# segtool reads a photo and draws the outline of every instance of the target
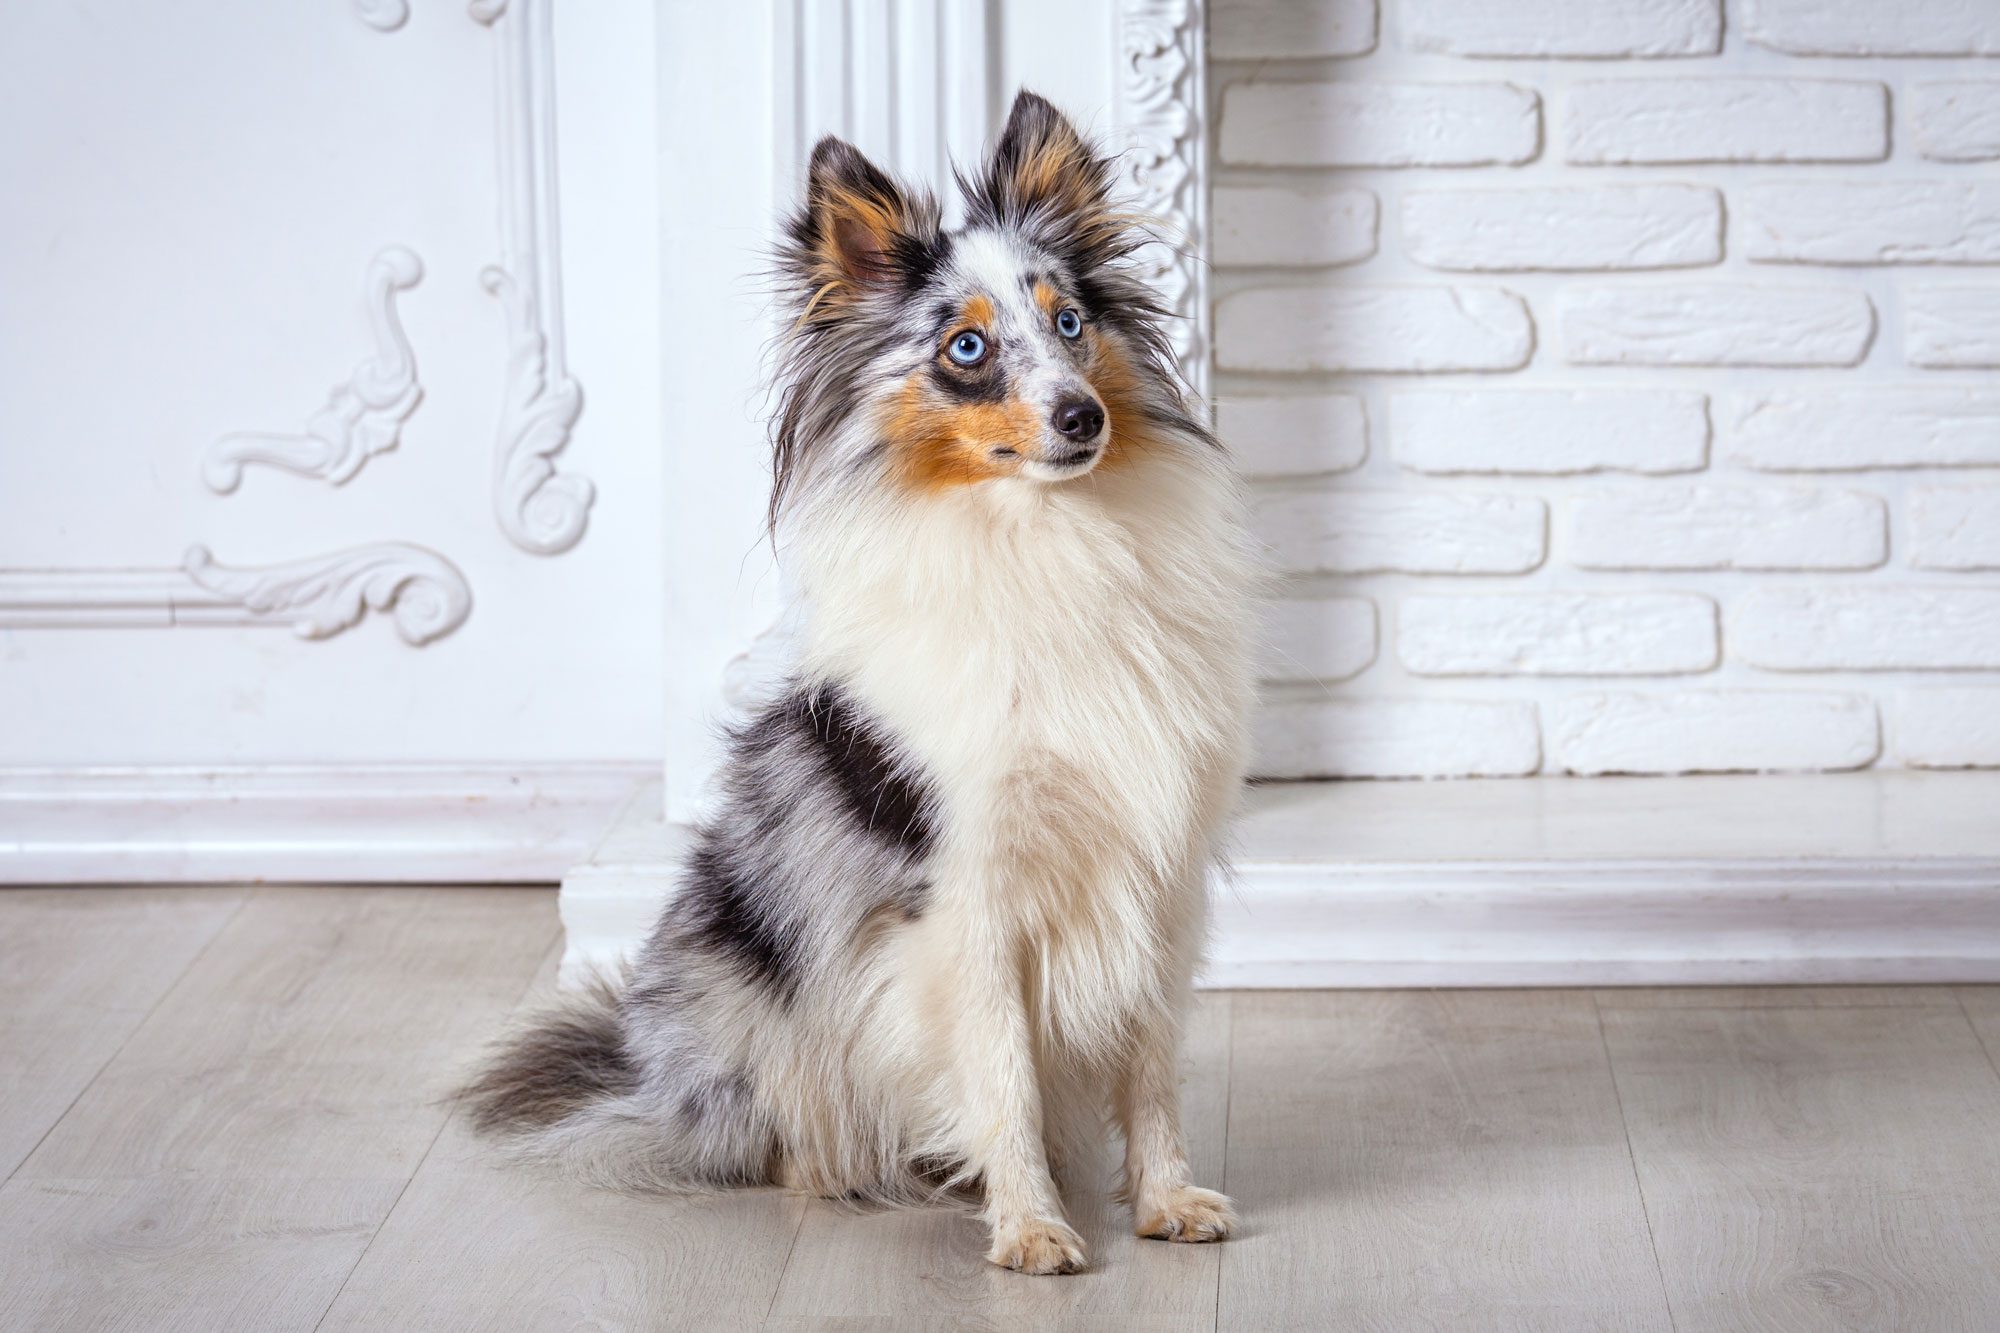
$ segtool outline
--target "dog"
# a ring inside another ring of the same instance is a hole
[[[475,1125],[607,1186],[685,1191],[773,1184],[821,1196],[896,1204],[935,1199],[949,1186],[981,1198],[994,1263],[1032,1275],[1079,1272],[1085,1244],[1066,1220],[1055,1172],[1087,1158],[1114,1119],[1124,1135],[1123,1186],[1139,1235],[1183,1242],[1223,1240],[1237,1223],[1229,1199],[1192,1182],[1178,1115],[1178,1041],[1205,933],[1208,876],[1242,782],[1253,679],[1247,647],[1258,579],[1233,469],[1173,366],[1162,307],[1131,266],[1148,233],[1113,200],[1114,166],[1047,100],[1023,90],[983,170],[958,179],[968,222],[946,232],[934,197],[898,183],[837,137],[820,141],[775,264],[790,330],[779,338],[771,514],[805,611],[796,664],[784,690],[730,738],[715,814],[699,831],[676,892],[624,981],[604,984],[514,1034],[466,1092]]]

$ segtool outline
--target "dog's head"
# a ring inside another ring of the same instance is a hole
[[[898,183],[837,137],[821,140],[811,158],[805,204],[791,221],[779,268],[795,311],[781,369],[784,399],[775,437],[774,519],[792,487],[833,453],[878,460],[880,481],[917,497],[996,481],[1055,486],[1138,459],[1166,426],[1201,432],[1189,416],[1159,325],[1165,312],[1124,261],[1147,237],[1111,201],[1112,167],[1048,101],[1024,90],[981,172],[958,180],[966,202],[967,226],[946,233],[934,198]]]

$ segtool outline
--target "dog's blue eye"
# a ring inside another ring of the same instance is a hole
[[[1063,337],[1073,339],[1080,336],[1082,325],[1081,317],[1075,309],[1066,307],[1056,315],[1056,326]]]
[[[953,361],[962,366],[975,366],[985,358],[987,351],[986,341],[979,333],[967,331],[958,335],[949,346],[949,355]]]

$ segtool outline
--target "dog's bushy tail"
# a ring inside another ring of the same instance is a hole
[[[599,976],[555,1006],[537,1014],[500,1039],[482,1070],[459,1091],[476,1129],[487,1134],[517,1137],[543,1132],[587,1112],[629,1098],[637,1088],[637,1075],[626,1051],[615,980]]]

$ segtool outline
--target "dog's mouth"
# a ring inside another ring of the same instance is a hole
[[[1023,468],[1024,474],[1037,480],[1052,481],[1068,480],[1087,474],[1101,458],[1104,450],[1093,444],[1069,449],[1060,453],[1049,453],[1038,459],[1029,460]]]

